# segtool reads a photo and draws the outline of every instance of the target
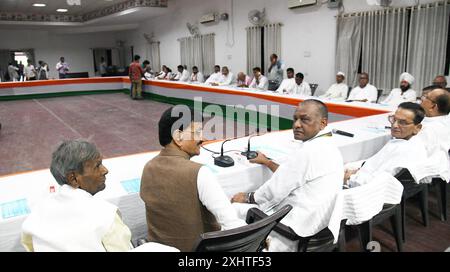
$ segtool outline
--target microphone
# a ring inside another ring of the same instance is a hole
[[[258,155],[258,153],[254,151],[251,151],[250,141],[253,137],[257,136],[261,136],[259,128],[257,128],[256,134],[252,136],[249,137],[248,142],[247,151],[241,153],[241,155],[246,157],[249,160],[255,159]],[[271,127],[267,128],[267,132],[271,132]]]
[[[224,150],[223,148],[225,143],[235,139],[228,139],[222,143],[221,150],[221,156],[214,158],[214,163],[216,166],[223,167],[225,168],[234,166],[234,160],[229,156],[224,156]]]
[[[333,134],[336,134],[349,137],[354,137],[355,135],[351,133],[347,132],[334,129],[332,131]]]

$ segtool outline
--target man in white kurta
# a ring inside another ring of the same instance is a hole
[[[192,73],[190,77],[189,82],[194,83],[203,83],[204,81],[204,77],[202,73],[200,72],[199,71],[197,66],[194,66],[192,69]]]
[[[376,87],[370,84],[369,83],[369,77],[367,73],[362,73],[359,77],[359,86],[355,87],[351,92],[349,96],[348,101],[376,103],[378,98],[378,91]]]
[[[94,252],[117,251],[127,251],[132,249],[131,241],[131,233],[129,229],[123,222],[116,206],[102,199],[93,196],[99,192],[105,189],[106,176],[109,172],[102,163],[102,157],[94,145],[85,141],[77,140],[62,143],[52,155],[52,162],[50,171],[61,186],[56,193],[52,194],[40,204],[32,208],[32,212],[23,223],[22,230],[22,243],[27,251],[40,252]],[[165,248],[169,251],[173,251],[173,248]],[[158,246],[158,250],[164,251]]]
[[[310,84],[305,81],[304,80],[304,75],[301,73],[297,73],[295,79],[295,83],[293,90],[291,94],[303,96],[312,96],[312,92],[310,86]]]
[[[415,79],[414,78],[411,74],[407,73],[403,73],[400,77],[400,88],[397,88],[393,89],[389,95],[381,104],[389,105],[395,107],[396,107],[402,103],[407,102],[415,102],[417,99],[417,93],[411,87],[414,83]]]
[[[178,71],[173,79],[175,81],[184,82],[188,82],[190,77],[190,75],[188,71],[181,65],[177,67]]]
[[[235,79],[234,74],[229,71],[228,67],[224,66],[223,68],[222,66],[222,73],[217,82],[214,82],[210,85],[217,86],[230,86],[234,84],[235,83]]]
[[[220,79],[221,75],[222,75],[220,66],[216,65],[214,68],[214,73],[209,76],[208,78],[205,82],[205,84],[210,85],[214,83],[217,83]]]
[[[330,86],[330,87],[324,95],[320,96],[320,98],[329,99],[338,101],[342,101],[346,100],[348,93],[348,88],[347,84],[344,83],[345,78],[345,74],[342,72],[338,72],[336,76],[336,83]]]
[[[294,89],[296,85],[295,79],[294,77],[295,73],[293,68],[288,68],[287,71],[287,79],[283,79],[279,87],[276,91],[277,92],[281,94],[291,93],[292,94]]]
[[[253,70],[254,77],[249,87],[250,88],[260,90],[268,90],[269,84],[268,78],[263,75],[262,76],[261,70],[259,67],[255,67]]]
[[[420,137],[416,136],[420,131],[422,127],[421,123],[425,114],[423,109],[417,104],[410,102],[401,104],[395,114],[388,118],[392,125],[391,134],[394,138],[386,144],[379,152],[369,159],[361,167],[362,161],[355,164],[349,164],[346,171],[345,182],[349,187],[354,187],[366,184],[375,180],[374,177],[380,172],[386,172],[394,176],[403,168],[407,168],[413,175],[416,169],[425,163],[427,159],[427,155],[424,143]]]
[[[333,143],[331,134],[327,128],[328,114],[326,107],[323,103],[315,100],[306,100],[297,109],[294,116],[294,138],[299,141],[297,146],[285,163],[279,166],[261,154],[251,162],[263,164],[274,172],[273,176],[263,185],[253,193],[240,193],[234,196],[232,201],[239,203],[250,203],[257,204],[260,209],[269,213],[276,211],[285,205],[289,204],[293,206],[292,210],[281,222],[291,228],[298,235],[302,237],[313,236],[327,227],[334,205],[335,198],[342,188],[340,180],[344,174],[343,161],[341,153]],[[268,250],[279,252],[296,251],[299,243],[290,241],[273,232],[272,233]]]

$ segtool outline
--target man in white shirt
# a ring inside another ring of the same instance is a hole
[[[422,128],[422,122],[425,116],[425,111],[420,105],[410,102],[406,102],[399,105],[398,109],[394,115],[389,116],[389,121],[392,125],[391,132],[393,139],[386,144],[379,152],[365,162],[362,167],[360,162],[349,166],[346,171],[344,181],[350,187],[354,187],[362,185],[372,181],[378,172],[386,172],[394,176],[403,168],[412,169],[422,162],[426,162],[427,155],[424,142],[417,136]]]
[[[287,79],[283,79],[279,87],[276,91],[277,92],[281,94],[292,93],[293,93],[294,87],[295,89],[296,82],[294,77],[295,73],[293,68],[288,68],[287,71]]]
[[[31,59],[28,59],[27,61],[27,65],[24,69],[24,71],[25,77],[27,81],[32,81],[37,79],[36,77],[37,73],[33,64],[32,63]]]
[[[221,67],[219,65],[215,65],[214,69],[214,73],[210,75],[206,81],[205,80],[205,84],[210,85],[213,83],[217,83],[222,75],[221,71]]]
[[[419,135],[423,139],[426,144],[429,155],[435,154],[438,150],[448,151],[450,148],[450,118],[449,114],[450,110],[450,96],[447,90],[438,88],[426,94],[421,97],[421,106],[425,109],[426,117],[423,123],[424,125],[424,129]]]
[[[192,83],[203,83],[204,81],[204,77],[202,73],[200,72],[199,71],[197,66],[194,66],[192,69],[192,73],[189,81]]]
[[[214,86],[229,86],[234,84],[235,83],[235,79],[233,73],[230,72],[228,67],[224,66],[223,68],[222,66],[222,74],[219,78],[217,82],[212,82],[211,85]]]
[[[184,252],[192,251],[195,243],[198,239],[200,234],[208,232],[229,229],[245,225],[245,222],[239,219],[229,200],[218,183],[215,175],[207,167],[190,160],[193,156],[199,155],[202,142],[202,116],[185,106],[176,106],[164,112],[158,124],[160,144],[164,147],[158,156],[148,162],[143,171],[140,194],[146,206],[147,221],[149,240],[169,245],[177,248]]]
[[[259,153],[257,158],[250,162],[264,165],[274,172],[273,176],[254,193],[240,193],[235,195],[231,201],[238,203],[244,203],[257,204],[261,210],[275,212],[286,204],[292,205],[293,209],[281,222],[289,227],[298,235],[302,237],[310,237],[325,229],[328,225],[336,197],[342,188],[341,180],[344,176],[343,159],[340,152],[331,139],[332,133],[327,129],[328,119],[328,110],[325,104],[316,100],[305,100],[295,111],[293,128],[294,138],[298,141],[298,145],[286,162],[280,166]],[[268,251],[297,251],[298,242],[292,242],[272,232]]]
[[[403,73],[400,77],[400,88],[393,89],[389,95],[381,104],[384,104],[396,107],[402,103],[407,102],[415,102],[417,99],[417,93],[411,87],[414,83],[415,79],[414,78],[411,74],[407,73]]]
[[[320,96],[320,98],[336,100],[337,101],[342,101],[346,100],[348,93],[348,85],[344,83],[345,78],[345,74],[342,72],[338,72],[336,75],[336,83],[333,84],[324,95]]]
[[[65,58],[63,57],[61,57],[60,60],[61,61],[56,64],[56,70],[57,70],[59,75],[59,79],[63,79],[67,77],[66,76],[69,70],[69,65],[65,62]]]
[[[268,90],[269,84],[268,78],[261,74],[261,68],[257,67],[256,66],[253,70],[254,77],[249,87],[250,88],[251,88],[259,90]]]
[[[123,222],[117,207],[106,201],[93,196],[105,189],[106,176],[109,172],[102,163],[102,156],[94,144],[80,140],[73,140],[62,143],[53,154],[50,170],[55,179],[61,186],[58,190],[38,205],[32,208],[32,212],[27,218],[23,224],[22,243],[27,251],[38,252],[56,251],[61,252],[120,252],[132,249],[131,240],[131,233],[129,229]],[[163,250],[160,246],[158,250]]]
[[[164,80],[166,78],[168,71],[168,67],[165,65],[163,65],[161,71],[156,77],[157,80]]]
[[[174,81],[187,82],[189,81],[190,76],[189,72],[185,69],[183,65],[179,65],[177,68],[178,71],[176,75],[172,80]]]
[[[12,64],[14,63],[10,62],[8,68],[8,76],[9,74],[10,81],[15,82],[19,80],[19,73],[18,75],[19,68]]]
[[[356,87],[352,90],[348,99],[348,102],[363,102],[376,103],[378,98],[378,92],[377,88],[370,84],[369,83],[369,77],[367,73],[361,73],[359,76],[359,86]]]
[[[311,96],[312,94],[312,92],[309,83],[308,84],[305,80],[304,82],[304,75],[301,73],[297,73],[295,79],[295,83],[296,83],[294,87],[292,95],[293,94],[303,96]]]

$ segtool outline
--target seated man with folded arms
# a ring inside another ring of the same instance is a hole
[[[294,77],[295,73],[293,68],[289,68],[285,71],[287,71],[287,79],[283,79],[279,87],[279,88],[275,91],[281,94],[289,93],[293,93],[294,87],[295,89],[296,82]]]
[[[381,104],[384,104],[396,107],[402,103],[407,102],[415,102],[417,99],[417,93],[411,87],[414,83],[415,79],[414,78],[411,74],[407,73],[403,73],[400,77],[400,88],[393,89],[389,95]]]
[[[231,200],[236,203],[244,203],[255,204],[262,210],[270,213],[276,211],[287,204],[293,205],[293,209],[281,222],[289,227],[298,235],[302,237],[307,237],[317,234],[328,226],[336,195],[342,190],[342,179],[344,175],[343,160],[341,153],[333,142],[331,131],[327,128],[328,120],[328,110],[325,104],[317,100],[306,100],[298,106],[294,115],[293,126],[294,138],[299,141],[297,145],[285,163],[278,165],[260,153],[252,162],[265,165],[275,174],[256,191],[251,193],[238,193]],[[277,252],[296,251],[298,246],[298,242],[289,241],[276,233],[272,232],[268,250]]]
[[[427,148],[427,151],[430,156],[440,149],[447,153],[450,148],[450,95],[448,91],[437,86],[435,89],[426,94],[423,94],[421,100],[421,104],[425,111],[426,117],[423,122],[423,129],[419,135],[425,143]]]
[[[389,116],[389,121],[392,125],[391,132],[393,139],[388,142],[380,151],[364,163],[360,162],[349,164],[345,172],[344,183],[350,187],[354,187],[362,185],[372,181],[376,173],[381,171],[386,172],[394,176],[403,168],[410,166],[414,166],[421,162],[424,162],[427,158],[425,146],[422,140],[417,136],[422,128],[422,122],[425,116],[424,109],[418,104],[410,102],[401,103],[394,115]]]
[[[351,92],[348,99],[349,102],[363,102],[376,103],[378,98],[378,92],[377,88],[370,84],[369,83],[369,77],[367,73],[361,73],[359,76],[359,86],[355,87]]]
[[[190,76],[189,72],[185,69],[183,65],[179,65],[177,68],[178,71],[177,72],[174,78],[170,80],[176,81],[183,82],[188,82],[190,77]]]
[[[163,148],[160,154],[146,164],[142,175],[140,195],[145,203],[149,240],[169,245],[177,248],[184,252],[192,251],[195,243],[201,234],[208,232],[229,229],[245,225],[244,221],[240,220],[226,195],[218,182],[216,177],[208,167],[189,160],[194,156],[199,155],[202,142],[202,115],[184,106],[177,106],[164,112],[159,122],[159,141]]]
[[[262,90],[268,90],[269,84],[268,78],[264,76],[261,72],[261,68],[257,67],[256,66],[253,70],[254,77],[249,87],[253,89]]]
[[[222,66],[222,74],[218,79],[216,82],[212,82],[211,85],[214,86],[229,86],[234,84],[235,80],[233,73],[230,72],[228,67],[224,66],[223,68]]]
[[[222,76],[221,69],[222,68],[218,65],[215,65],[214,68],[214,73],[210,75],[206,81],[205,80],[205,84],[210,85],[219,81],[221,76]]]
[[[192,69],[192,73],[190,77],[189,82],[194,83],[203,83],[204,81],[204,77],[202,73],[200,72],[199,71],[197,66],[194,66]]]
[[[304,80],[304,75],[301,73],[297,73],[295,79],[295,83],[294,88],[292,94],[296,95],[307,96],[311,96],[312,94],[311,87],[310,89],[310,84],[305,81]]]
[[[132,249],[131,241],[131,233],[128,227],[122,221],[118,208],[114,205],[102,199],[94,198],[95,194],[105,189],[105,183],[108,170],[102,163],[102,156],[94,144],[80,140],[63,142],[53,154],[50,171],[56,180],[61,186],[57,193],[51,195],[37,206],[33,208],[31,213],[22,225],[22,243],[27,251],[45,252],[54,251],[73,252],[77,251],[88,252],[113,252],[128,251]],[[175,249],[159,245],[159,251],[174,251]]]
[[[345,78],[345,74],[342,72],[338,72],[336,75],[336,83],[333,84],[327,91],[324,95],[320,96],[320,98],[329,99],[340,101],[342,101],[346,100],[348,92],[348,88],[347,84],[344,83]]]
[[[237,77],[237,79],[236,86],[242,88],[247,88],[251,85],[252,79],[244,73],[242,72],[240,72]]]

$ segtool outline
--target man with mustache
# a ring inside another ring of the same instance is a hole
[[[145,203],[149,238],[150,241],[166,244],[177,248],[184,252],[192,251],[195,243],[199,238],[200,234],[223,229],[229,229],[245,225],[245,222],[239,219],[229,200],[218,183],[216,178],[207,167],[189,160],[193,157],[200,154],[200,146],[202,142],[202,116],[193,110],[183,106],[177,106],[164,112],[159,122],[159,141],[163,148],[158,156],[148,162],[143,171],[140,195]]]
[[[354,165],[349,164],[344,176],[344,183],[351,187],[359,186],[365,184],[374,180],[376,173],[381,172],[386,172],[394,176],[403,168],[415,167],[427,158],[425,146],[420,137],[416,137],[422,129],[422,122],[425,116],[425,111],[420,105],[410,102],[401,103],[394,115],[389,116],[389,121],[392,125],[391,132],[393,139],[386,144],[379,152],[369,159],[361,166],[362,162],[355,163]]]
[[[271,213],[288,204],[293,206],[292,210],[281,222],[288,226],[298,235],[302,237],[310,237],[327,228],[336,195],[342,190],[342,180],[344,172],[342,155],[332,141],[332,134],[327,127],[328,121],[328,110],[325,104],[317,100],[306,100],[295,110],[293,127],[294,137],[298,142],[292,154],[285,163],[279,165],[269,159],[260,152],[257,158],[250,162],[267,166],[275,174],[255,192],[247,193],[238,193],[233,197],[232,202],[255,204],[262,210]],[[297,251],[298,243],[289,240],[275,233],[271,233],[268,251],[277,252],[284,252]]]
[[[400,77],[400,88],[393,89],[389,95],[381,104],[384,104],[397,107],[399,105],[404,102],[415,102],[417,98],[417,93],[411,87],[414,83],[415,79],[414,78],[411,74],[407,73],[403,73]]]
[[[24,222],[23,227],[22,243],[27,251],[67,251],[72,252],[76,251],[91,252],[118,251],[127,251],[131,249],[131,232],[123,222],[119,214],[118,208],[109,202],[92,197],[97,193],[105,189],[105,182],[108,170],[102,163],[102,156],[94,144],[80,140],[63,142],[53,154],[50,171],[58,183],[62,186],[57,193],[51,195],[44,201],[36,207]]]

